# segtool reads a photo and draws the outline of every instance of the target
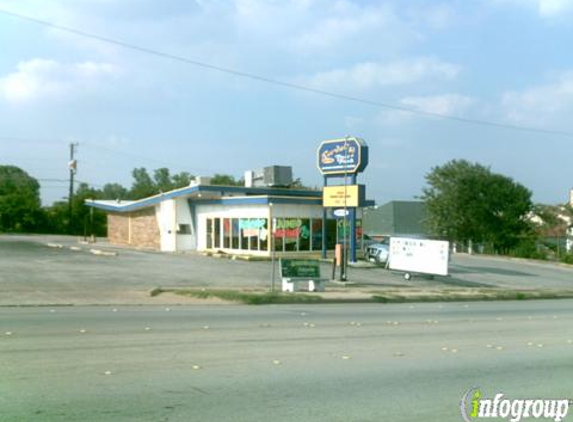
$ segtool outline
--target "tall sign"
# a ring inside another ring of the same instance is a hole
[[[347,138],[323,141],[318,148],[317,160],[317,165],[320,172],[326,176],[333,175],[356,174],[363,171],[366,167],[368,163],[368,148],[364,141],[359,138],[349,137]]]
[[[322,237],[323,241],[322,256],[326,259],[326,234],[326,222],[327,208],[342,208],[340,211],[344,219],[344,226],[346,227],[347,218],[350,222],[350,244],[350,262],[356,262],[356,245],[357,222],[356,215],[358,207],[362,206],[365,194],[364,185],[357,185],[357,174],[365,170],[368,164],[368,147],[362,138],[346,137],[341,139],[327,140],[320,143],[317,152],[317,166],[324,178],[323,203],[323,222]],[[328,179],[344,177],[344,182],[342,186],[328,186]],[[341,279],[346,280],[345,263],[341,268]]]

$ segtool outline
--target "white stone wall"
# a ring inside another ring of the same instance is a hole
[[[189,203],[187,198],[176,198],[176,216],[177,228],[176,241],[177,251],[188,251],[197,249],[197,233],[196,222],[194,222]],[[190,234],[184,234],[179,232],[180,225],[189,225],[191,232]]]
[[[175,252],[177,249],[176,237],[177,225],[176,221],[177,218],[176,201],[172,199],[168,199],[161,202],[156,208],[156,214],[158,222],[161,239],[161,251],[168,252]]]

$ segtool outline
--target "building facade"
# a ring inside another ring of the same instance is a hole
[[[419,236],[424,237],[428,236],[424,223],[426,216],[425,203],[418,201],[392,201],[378,207],[366,208],[363,212],[363,228],[365,233],[371,237],[377,239],[392,236]]]
[[[87,200],[86,205],[106,211],[108,218],[108,240],[113,244],[170,252],[197,251],[219,251],[227,253],[260,256],[268,256],[274,251],[278,253],[298,253],[321,252],[323,245],[323,225],[325,225],[327,249],[333,249],[336,241],[338,225],[330,210],[323,221],[322,192],[314,190],[256,187],[218,186],[206,184],[196,184],[190,186],[137,201],[119,201]]]

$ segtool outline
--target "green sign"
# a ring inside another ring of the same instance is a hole
[[[284,259],[280,259],[281,277],[284,278],[291,278],[320,279],[320,268],[319,261],[315,260]]]

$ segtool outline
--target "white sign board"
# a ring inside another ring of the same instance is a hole
[[[333,211],[333,215],[340,218],[349,215],[349,211],[344,209],[337,209]]]
[[[400,237],[391,237],[390,242],[389,265],[389,269],[408,272],[441,275],[445,276],[448,275],[449,254],[449,242],[432,240]]]

